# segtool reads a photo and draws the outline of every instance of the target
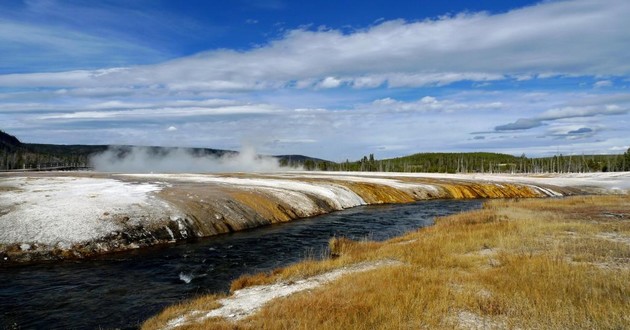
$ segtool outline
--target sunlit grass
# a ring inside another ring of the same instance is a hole
[[[349,274],[332,283],[273,301],[251,317],[236,323],[221,319],[207,320],[203,323],[185,326],[177,329],[373,329],[378,328],[401,329],[501,328],[544,329],[630,329],[630,196],[584,196],[559,199],[494,200],[486,202],[483,209],[437,219],[436,225],[384,242],[357,242],[342,238],[331,240],[330,249],[334,258],[321,261],[310,260],[265,274],[243,276],[232,284],[232,290],[254,285],[296,280],[360,262],[388,259],[398,260],[403,263],[362,273]],[[212,309],[218,297],[208,296],[172,307],[145,323],[144,329],[161,328],[169,320],[189,311]]]

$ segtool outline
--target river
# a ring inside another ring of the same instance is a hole
[[[103,256],[91,259],[9,267],[0,269],[0,328],[8,329],[135,329],[145,320],[167,306],[202,294],[227,291],[231,281],[243,274],[261,272],[288,265],[307,257],[320,258],[326,255],[327,241],[335,235],[358,239],[383,240],[420,227],[431,225],[434,218],[481,207],[481,200],[434,200],[407,204],[358,207],[325,215],[225,235]]]

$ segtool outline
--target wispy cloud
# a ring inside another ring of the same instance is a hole
[[[4,58],[0,63],[0,73],[11,73],[36,70],[48,71],[52,68],[57,70],[77,67],[94,68],[109,66],[127,65],[131,63],[137,63],[139,59],[156,61],[166,59],[165,55],[154,49],[123,40],[115,40],[61,27],[41,26],[8,21],[0,18],[0,53],[11,58]],[[55,80],[56,84],[60,82],[59,78]],[[11,56],[13,54],[19,54],[19,56]]]
[[[609,80],[600,80],[596,82],[593,85],[594,88],[602,88],[609,87],[613,86],[613,82]]]

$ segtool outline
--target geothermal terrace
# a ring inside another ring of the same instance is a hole
[[[435,174],[332,172],[289,172],[262,174],[119,174],[87,172],[69,173],[28,173],[0,175],[0,263],[24,262],[84,257],[104,253],[132,249],[196,237],[204,237],[322,214],[366,204],[402,203],[430,199],[552,197],[593,193],[627,193],[630,188],[630,173],[565,174],[559,175]]]

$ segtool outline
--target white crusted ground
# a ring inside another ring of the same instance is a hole
[[[602,192],[615,193],[630,193],[630,172],[580,173],[570,173],[556,174],[552,173],[542,174],[499,174],[485,173],[463,174],[427,173],[393,173],[371,172],[296,172],[287,174],[290,176],[320,178],[335,178],[345,180],[357,180],[353,178],[367,179],[368,182],[372,181],[376,183],[388,184],[388,181],[378,177],[399,178],[420,178],[451,179],[475,181],[487,181],[516,183],[543,184],[554,185],[564,187],[594,187],[602,190]],[[410,185],[407,183],[401,183],[404,185]]]
[[[139,178],[149,178],[169,181],[192,182],[222,185],[260,191],[267,192],[276,197],[289,203],[305,214],[312,215],[318,213],[318,207],[306,195],[316,196],[321,199],[325,200],[336,209],[340,210],[366,204],[366,202],[358,195],[345,187],[331,183],[313,183],[290,180],[280,178],[273,175],[263,178],[249,178],[218,176],[210,174],[130,174],[124,176]]]
[[[168,205],[151,196],[152,192],[160,190],[160,186],[153,184],[133,184],[111,179],[56,177],[28,178],[24,177],[12,177],[10,178],[0,178],[0,187],[3,191],[0,195],[0,244],[8,244],[21,243],[27,250],[28,244],[36,243],[66,248],[73,244],[99,238],[121,229],[121,221],[136,223],[149,220],[148,214],[167,214]]]
[[[630,193],[630,172],[590,173],[513,175],[509,174],[455,174],[433,173],[394,173],[372,172],[293,172],[267,174],[254,178],[222,176],[207,174],[141,174],[123,175],[129,177],[150,178],[158,180],[203,183],[233,186],[267,192],[289,202],[294,201],[298,209],[306,214],[313,214],[314,206],[299,195],[311,194],[327,201],[337,209],[343,209],[366,204],[358,195],[344,187],[331,183],[299,181],[306,179],[334,180],[339,181],[372,183],[408,191],[416,191],[437,192],[438,188],[434,185],[410,182],[404,179],[423,178],[459,180],[502,183],[513,183],[528,184],[540,192],[549,196],[561,196],[561,194],[539,185],[552,185],[564,187],[589,188],[593,191],[604,193]]]
[[[203,321],[210,318],[218,317],[225,318],[236,321],[247,317],[253,314],[270,301],[274,299],[287,296],[299,292],[312,289],[337,279],[344,275],[372,270],[381,267],[402,264],[398,261],[390,260],[382,260],[375,262],[358,264],[334,270],[330,272],[296,281],[275,283],[275,284],[255,286],[235,291],[232,295],[226,298],[219,300],[221,307],[210,311],[193,311],[187,314],[171,320],[164,329],[170,330],[185,325]]]
[[[318,214],[318,207],[309,196],[316,196],[325,200],[337,210],[367,204],[358,195],[333,181],[365,182],[390,186],[398,189],[435,191],[435,186],[404,181],[409,178],[453,179],[475,181],[509,182],[531,184],[552,197],[558,193],[538,186],[543,184],[582,188],[587,187],[593,191],[609,193],[630,193],[630,172],[612,173],[559,174],[537,175],[389,173],[347,172],[285,172],[250,177],[203,174],[150,174],[120,175],[122,181],[106,178],[64,177],[0,177],[0,244],[23,244],[26,249],[30,243],[38,243],[66,248],[75,243],[101,238],[121,229],[121,219],[128,217],[131,224],[146,224],[157,219],[167,219],[173,214],[180,216],[177,211],[169,208],[168,204],[152,195],[170,182],[192,182],[219,185],[263,192],[291,204],[300,216]],[[123,182],[132,178],[156,179],[160,183],[137,183]],[[304,180],[309,178],[330,179],[330,182]]]

